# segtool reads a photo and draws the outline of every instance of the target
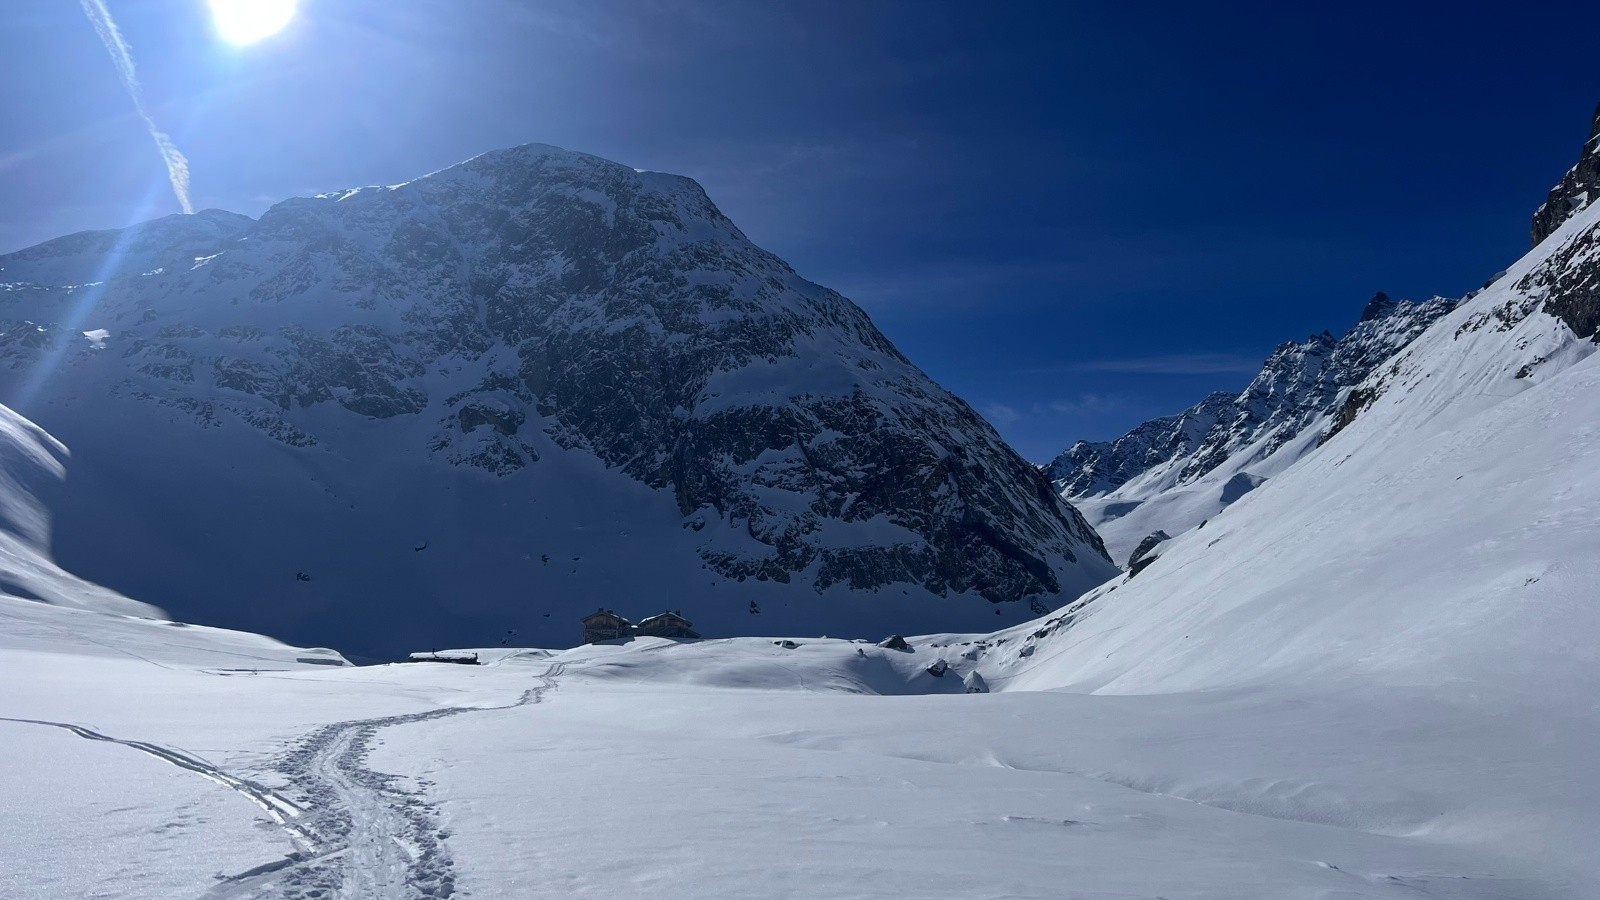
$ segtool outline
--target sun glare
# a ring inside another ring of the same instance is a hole
[[[291,21],[296,11],[297,0],[209,0],[216,27],[220,35],[229,42],[238,45],[252,44],[278,33]]]

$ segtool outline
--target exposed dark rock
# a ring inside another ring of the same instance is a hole
[[[1399,303],[1388,296],[1385,292],[1378,291],[1364,309],[1359,321],[1364,322],[1385,318],[1393,314],[1398,308]]]
[[[912,648],[902,636],[898,635],[891,635],[878,643],[877,646],[886,649],[911,652]]]
[[[1127,565],[1131,569],[1144,559],[1160,544],[1171,539],[1171,536],[1162,530],[1157,530],[1143,539],[1128,559]]]
[[[925,671],[929,674],[935,677],[943,677],[949,669],[948,663],[944,659],[940,659],[926,667]]]
[[[1327,441],[1354,422],[1358,415],[1375,401],[1378,395],[1373,389],[1366,387],[1357,387],[1352,389],[1340,406],[1329,429],[1319,440],[1319,444]]]
[[[1547,200],[1535,213],[1532,223],[1532,243],[1535,247],[1542,242],[1576,212],[1583,209],[1600,197],[1600,106],[1597,106],[1592,121],[1590,135],[1583,148],[1579,161],[1551,191]]]
[[[1600,343],[1600,229],[1591,229],[1574,237],[1555,251],[1547,262],[1527,274],[1518,283],[1517,287],[1535,296],[1543,296],[1543,310],[1560,319],[1580,338],[1588,338]]]

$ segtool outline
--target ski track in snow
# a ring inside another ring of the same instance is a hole
[[[0,721],[65,729],[82,738],[126,746],[225,786],[259,806],[287,834],[297,851],[285,858],[227,878],[202,896],[207,900],[398,900],[413,898],[447,898],[455,895],[453,863],[437,820],[437,810],[404,784],[402,777],[370,770],[365,763],[375,736],[384,728],[480,712],[510,709],[540,703],[566,667],[554,663],[539,678],[542,684],[525,692],[515,703],[496,707],[451,707],[404,715],[333,723],[310,732],[278,762],[277,769],[290,780],[290,791],[304,798],[298,803],[258,783],[228,773],[185,752],[146,742],[116,738],[73,723],[0,717]]]
[[[230,877],[204,895],[205,900],[400,900],[404,898],[446,898],[456,895],[453,863],[434,807],[406,786],[401,777],[374,771],[365,764],[374,737],[384,728],[480,712],[503,710],[540,703],[565,667],[556,663],[539,676],[541,686],[526,691],[515,703],[497,707],[452,707],[411,714],[334,723],[311,732],[280,760],[276,768],[289,778],[293,790],[301,796],[311,847],[282,860]]]
[[[260,784],[232,775],[205,761],[178,750],[146,742],[116,738],[83,726],[69,723],[5,717],[0,717],[0,722],[46,726],[66,730],[84,739],[115,744],[142,752],[164,762],[192,772],[238,793],[259,807],[280,827],[287,831],[295,846],[310,846],[314,841],[306,830],[293,820],[302,814],[300,807]]]

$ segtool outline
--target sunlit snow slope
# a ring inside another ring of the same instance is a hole
[[[1405,828],[1433,839],[1492,846],[1588,879],[1580,897],[1596,889],[1591,837],[1600,827],[1600,785],[1589,763],[1600,755],[1600,381],[1593,329],[1582,324],[1600,296],[1600,206],[1577,214],[1488,289],[1441,320],[1360,386],[1371,400],[1330,440],[1196,530],[1165,544],[1149,568],[1089,593],[1068,615],[1001,634],[1011,641],[987,653],[981,669],[992,684],[1014,689],[1062,689],[1115,695],[1263,691],[1275,696],[1357,695],[1404,732],[1408,702],[1428,707],[1443,767],[1453,768],[1461,746],[1481,760],[1484,797],[1437,817],[1414,814]]]

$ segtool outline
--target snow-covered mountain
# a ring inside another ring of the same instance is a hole
[[[1236,395],[1216,392],[1181,414],[1148,421],[1112,442],[1078,441],[1044,468],[1063,497],[1078,507],[1100,534],[1113,558],[1123,564],[1144,539],[1159,530],[1174,535],[1205,522],[1347,426],[1377,395],[1374,385],[1358,386],[1438,320],[1481,292],[1459,301],[1437,298],[1422,302],[1397,301],[1380,292],[1369,302],[1357,324],[1340,339],[1326,333],[1278,347],[1248,388]],[[1588,234],[1557,250],[1539,271],[1524,277],[1548,282],[1549,296],[1541,298],[1543,310],[1566,321],[1577,334],[1587,337],[1600,329],[1594,298],[1600,287],[1600,277],[1582,263],[1595,238]],[[1577,164],[1566,173],[1532,217],[1532,236],[1535,249],[1600,195],[1600,111],[1598,107]],[[1526,293],[1540,287],[1532,281],[1518,286]],[[1484,289],[1505,283],[1503,274]],[[1528,361],[1529,372],[1544,361]]]
[[[1246,389],[1236,394],[1216,392],[1180,414],[1151,420],[1111,442],[1078,441],[1044,468],[1062,495],[1078,507],[1101,534],[1116,561],[1124,563],[1142,539],[1159,530],[1175,535],[1210,518],[1312,449],[1335,424],[1351,390],[1380,365],[1458,304],[1442,297],[1420,302],[1397,301],[1380,292],[1368,303],[1358,323],[1340,338],[1326,332],[1278,347]]]
[[[48,499],[57,514],[57,551],[76,570],[191,619],[383,652],[504,637],[556,646],[577,639],[575,617],[602,604],[636,616],[679,607],[708,634],[904,631],[984,626],[1031,618],[1113,574],[1094,531],[968,407],[910,364],[854,305],[750,243],[692,181],[537,144],[485,155],[403,185],[359,189],[280,203],[257,220],[217,211],[64,238],[0,258],[0,396],[74,447],[73,477]]]

